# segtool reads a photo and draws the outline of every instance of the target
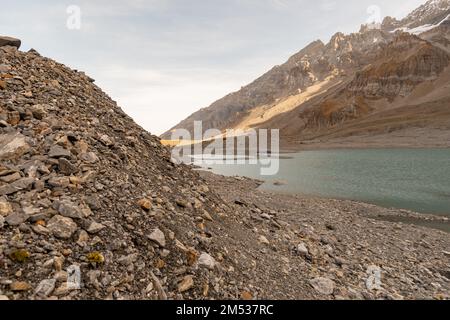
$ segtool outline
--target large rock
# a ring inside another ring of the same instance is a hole
[[[70,158],[71,156],[71,152],[66,149],[58,145],[55,145],[51,147],[48,155],[51,158]]]
[[[4,216],[3,217],[7,216],[13,212],[13,209],[10,203],[4,198],[0,198],[0,216]]]
[[[185,276],[178,286],[178,291],[181,293],[185,292],[189,290],[194,286],[194,282],[192,274],[187,276]]]
[[[8,195],[13,194],[22,190],[28,189],[32,185],[35,180],[34,178],[23,178],[21,179],[16,181],[12,183],[0,187],[0,196]]]
[[[25,213],[21,212],[16,212],[9,215],[5,218],[5,221],[8,225],[13,226],[18,226],[23,223],[27,221],[29,217]]]
[[[67,239],[71,238],[74,233],[77,229],[77,224],[70,218],[65,217],[58,215],[56,215],[49,221],[47,226],[48,228],[56,238]]]
[[[298,244],[296,249],[298,254],[302,256],[305,256],[309,254],[309,252],[305,244],[303,243],[299,243],[301,244]]]
[[[48,185],[54,188],[65,188],[69,186],[70,184],[70,178],[66,176],[62,177],[53,177],[51,178],[47,181]]]
[[[84,162],[92,164],[97,162],[99,159],[97,155],[93,152],[88,152],[86,153],[81,153],[79,156],[80,160],[84,161]]]
[[[71,218],[78,219],[82,218],[82,213],[80,208],[74,203],[68,200],[65,200],[61,201],[55,201],[53,204],[53,208],[59,212],[59,214],[65,217]]]
[[[20,179],[21,177],[20,173],[19,172],[15,172],[11,174],[10,174],[0,177],[0,181],[6,183],[11,183]]]
[[[322,277],[321,277],[310,280],[310,285],[319,293],[325,295],[332,295],[334,291],[335,285],[334,281],[330,279]]]
[[[21,44],[21,40],[16,38],[5,36],[0,36],[0,47],[7,46],[12,46],[18,48],[20,48]]]
[[[25,138],[22,134],[14,133],[8,134],[2,134],[0,137],[0,160],[7,160],[14,159],[18,158],[24,154],[29,151],[30,147]]]
[[[10,284],[10,290],[14,292],[21,292],[31,290],[32,288],[30,284],[26,282],[22,281],[15,281]]]
[[[42,280],[38,285],[35,291],[36,296],[41,297],[48,297],[53,291],[55,289],[56,281],[55,279],[45,279],[47,280]]]
[[[85,230],[90,234],[96,234],[98,233],[105,228],[105,226],[101,224],[94,221],[92,221],[89,225],[87,229]]]
[[[77,167],[68,160],[64,158],[59,158],[59,162],[58,164],[59,170],[62,174],[69,175],[70,175],[77,172],[78,171]]]
[[[260,243],[267,245],[271,244],[270,243],[269,241],[265,236],[261,235],[258,239]]]
[[[159,246],[164,247],[165,247],[166,243],[165,236],[163,232],[158,228],[157,228],[152,231],[152,233],[147,237],[151,240],[158,244]]]

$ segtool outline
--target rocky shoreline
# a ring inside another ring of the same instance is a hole
[[[324,150],[347,149],[389,149],[393,148],[400,149],[450,149],[450,129],[441,127],[443,128],[414,128],[400,129],[390,133],[357,134],[333,138],[325,137],[320,139],[304,141],[289,137],[282,139],[281,144],[282,149],[289,152],[295,152],[301,150]]]
[[[300,283],[307,287],[310,280],[318,276],[332,281],[323,280],[329,285],[328,289],[335,288],[329,298],[340,299],[448,299],[450,292],[450,253],[448,249],[450,244],[450,235],[442,231],[406,223],[385,221],[386,216],[399,216],[423,219],[423,215],[403,210],[387,209],[368,204],[350,201],[310,198],[295,195],[281,194],[256,190],[261,182],[247,178],[218,176],[209,172],[200,172],[202,176],[226,202],[238,209],[244,208],[248,215],[242,217],[242,224],[248,226],[260,241],[267,239],[271,258],[279,259],[278,263],[282,287],[294,287]],[[368,271],[374,268],[381,268],[381,290],[368,290]],[[266,297],[288,298],[293,299],[308,298],[305,294],[308,290],[278,297],[275,293]],[[321,297],[321,290],[312,285],[317,290],[309,297]],[[294,275],[310,274],[301,281]],[[427,219],[445,219],[436,215]],[[271,269],[269,261],[267,269]],[[305,260],[299,262],[299,257]]]

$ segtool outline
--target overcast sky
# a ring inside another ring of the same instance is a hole
[[[82,70],[95,79],[97,84],[119,103],[124,110],[146,129],[155,134],[162,133],[198,109],[206,106],[230,92],[237,90],[274,66],[282,63],[310,42],[317,39],[328,41],[331,35],[338,31],[347,33],[359,30],[359,26],[369,20],[377,20],[387,15],[401,18],[426,0],[145,0],[70,0],[1,0],[0,23],[0,34],[18,37],[23,41],[22,51],[33,47],[42,54],[76,69]],[[78,7],[82,24],[78,25]]]

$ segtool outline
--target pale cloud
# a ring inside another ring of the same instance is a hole
[[[101,87],[110,92],[115,92],[115,97],[123,108],[141,125],[153,133],[162,133],[168,129],[167,122],[159,120],[160,115],[164,114],[166,118],[172,118],[173,123],[190,115],[192,110],[184,107],[188,105],[197,106],[205,106],[217,98],[237,89],[235,86],[235,82],[239,75],[223,74],[208,74],[207,70],[196,76],[193,72],[188,70],[185,75],[170,72],[165,74],[151,70],[119,69],[112,71],[106,71],[105,77],[109,80],[100,82]],[[167,109],[167,105],[179,107],[177,108]],[[143,114],[148,115],[143,118]]]
[[[164,11],[170,8],[170,4],[171,0],[129,0],[125,1],[111,0],[77,0],[72,3],[81,7],[85,16],[89,18],[121,17],[126,17],[146,14]]]
[[[335,10],[337,5],[336,1],[334,1],[322,0],[320,3],[320,9],[324,11],[330,11]]]
[[[288,0],[271,0],[271,3],[277,8],[282,8],[284,9],[289,7]]]

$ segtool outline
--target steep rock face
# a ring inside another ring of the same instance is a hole
[[[316,108],[307,110],[302,116],[306,119],[305,124],[303,129],[306,130],[320,131],[325,129],[328,127],[344,123],[350,120],[356,119],[366,114],[372,110],[362,96],[355,95],[355,96],[336,97],[336,98],[326,100],[319,104]]]
[[[364,118],[365,124],[358,125],[359,132],[384,132],[416,125],[423,127],[449,118],[447,101],[450,96],[449,90],[444,88],[448,83],[446,76],[450,62],[450,55],[445,45],[447,37],[445,25],[428,32],[425,37],[428,41],[411,34],[398,32],[390,43],[382,45],[368,65],[340,84],[289,112],[260,125],[260,127],[281,128],[282,137],[289,139],[312,139],[319,136],[326,136],[328,131],[339,132],[345,132],[347,127]],[[410,108],[406,107],[398,109],[398,115],[393,111],[386,112],[387,119],[383,125],[383,110],[402,106],[402,103],[414,104],[417,100],[424,105],[423,110],[415,106]],[[437,127],[446,128],[447,126],[441,124]],[[425,118],[422,113],[430,112]],[[438,91],[436,95],[432,94],[433,90]],[[409,98],[414,93],[415,99]],[[427,123],[421,120],[428,118]],[[372,123],[371,117],[375,118]],[[401,118],[405,119],[403,124]],[[441,104],[441,108],[436,107]]]
[[[420,37],[423,39],[428,41],[439,48],[449,53],[450,53],[450,20],[447,21],[449,22],[444,23],[439,26],[421,34]]]
[[[406,34],[401,34],[393,41],[381,51],[376,61],[356,74],[355,78],[348,87],[349,91],[355,94],[362,94],[367,97],[393,99],[398,96],[407,96],[417,84],[427,81],[435,80],[440,73],[449,65],[449,55],[444,51],[417,37]]]
[[[347,121],[360,118],[377,109],[375,105],[378,100],[389,102],[402,97],[407,97],[419,84],[435,80],[450,65],[450,56],[447,52],[416,36],[400,32],[395,39],[379,51],[375,60],[361,71],[356,73],[352,80],[348,84],[313,107],[306,110],[302,115],[306,120],[304,129],[323,130],[330,126],[342,125]]]

